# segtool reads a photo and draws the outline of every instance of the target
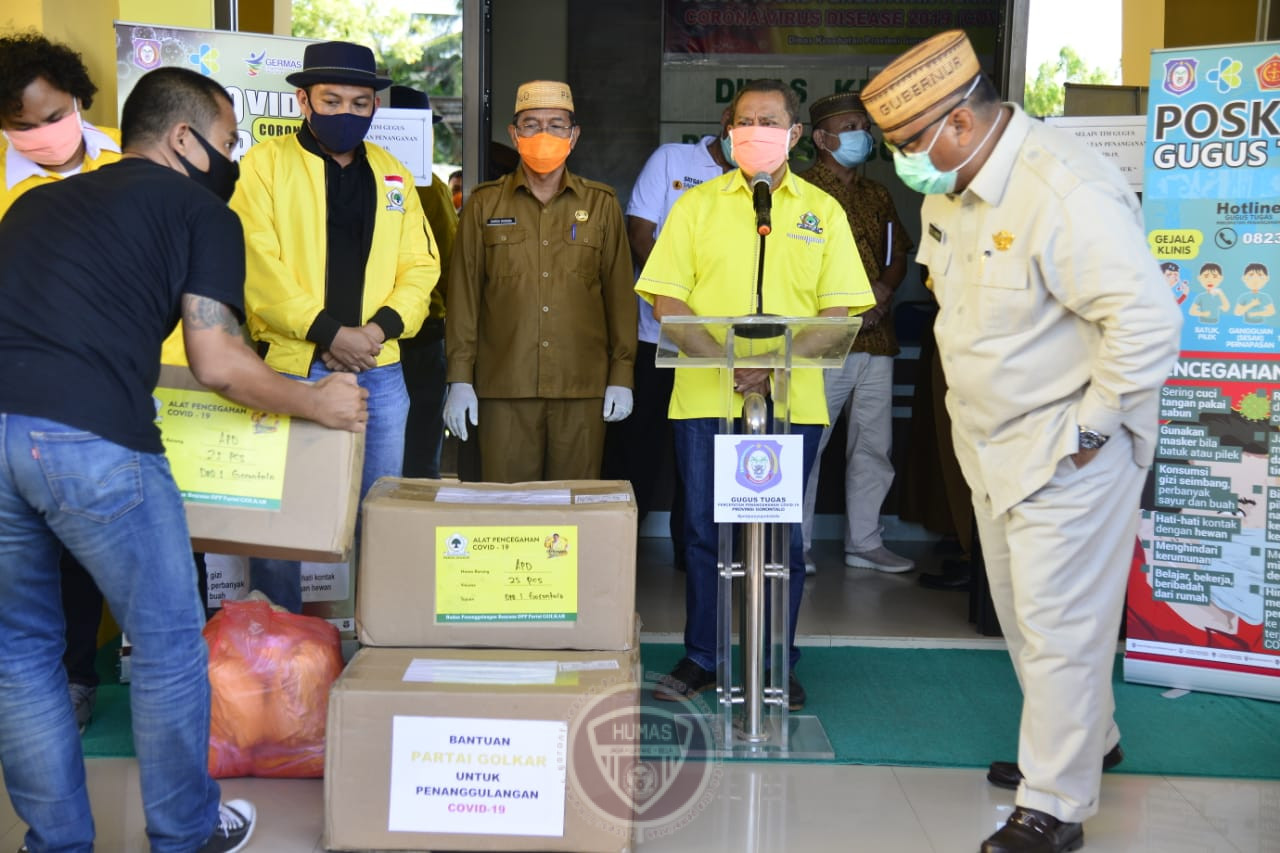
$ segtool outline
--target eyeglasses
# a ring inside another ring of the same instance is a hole
[[[895,143],[886,138],[884,140],[885,147],[892,153],[906,153],[904,150],[915,142],[931,127],[948,117],[955,107],[949,110],[933,120],[907,139],[900,143]],[[960,106],[962,101],[955,106]]]
[[[915,142],[934,125],[945,119],[968,100],[976,88],[980,78],[975,78],[963,97],[948,110],[931,121],[907,139],[897,143],[892,142],[886,137],[884,141],[885,146],[892,154],[907,154],[906,149]]]
[[[529,138],[544,132],[554,136],[565,138],[570,136],[573,128],[573,124],[560,120],[553,120],[545,124],[534,119],[525,119],[515,125],[518,137]]]

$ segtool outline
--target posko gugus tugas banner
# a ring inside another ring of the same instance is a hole
[[[1144,493],[1140,533],[1129,580],[1125,674],[1127,680],[1280,700],[1280,385],[1280,322],[1269,274],[1280,266],[1280,43],[1261,43],[1158,51],[1152,54],[1143,206],[1150,249],[1185,316],[1180,358],[1161,393],[1159,442],[1152,477]]]

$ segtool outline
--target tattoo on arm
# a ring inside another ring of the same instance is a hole
[[[183,323],[192,330],[221,329],[228,334],[239,338],[241,334],[239,325],[232,310],[224,304],[206,297],[185,293],[182,298]]]

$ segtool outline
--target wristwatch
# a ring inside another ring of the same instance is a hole
[[[1080,450],[1096,450],[1100,448],[1108,441],[1109,437],[1100,433],[1085,427],[1078,427],[1078,444]]]

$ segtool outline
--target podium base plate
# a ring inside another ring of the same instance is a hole
[[[696,759],[709,758],[754,760],[834,760],[835,752],[819,718],[811,715],[788,714],[787,719],[787,742],[784,748],[778,730],[779,718],[771,717],[766,720],[767,739],[760,742],[747,742],[740,731],[736,726],[728,743],[719,744],[697,739],[691,744],[687,757]],[[692,727],[696,731],[704,727],[708,722],[706,717],[701,717]],[[676,715],[677,720],[684,716],[693,717],[697,715]]]

